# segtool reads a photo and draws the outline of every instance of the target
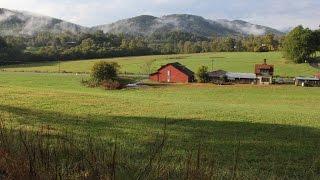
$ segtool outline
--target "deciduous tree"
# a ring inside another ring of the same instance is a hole
[[[314,34],[310,29],[306,28],[306,29],[301,26],[299,26],[294,29],[286,36],[283,47],[284,56],[288,59],[289,59],[296,63],[303,63],[311,60],[311,55],[316,52]]]

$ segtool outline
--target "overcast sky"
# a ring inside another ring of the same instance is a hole
[[[232,20],[237,19],[245,20],[250,22],[273,27],[279,29],[283,29],[289,27],[293,27],[300,24],[309,27],[313,29],[318,27],[320,23],[320,0],[0,0],[0,7],[5,8],[29,11],[58,18],[86,26],[91,26],[110,23],[121,19],[141,15],[149,15],[160,16],[170,14],[190,14],[199,15],[211,19],[228,19]]]

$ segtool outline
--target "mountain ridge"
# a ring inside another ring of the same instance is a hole
[[[156,33],[176,31],[180,31],[206,37],[211,37],[212,35],[223,36],[240,36],[252,34],[257,35],[261,35],[269,33],[272,33],[276,35],[283,35],[284,33],[278,30],[268,27],[254,24],[241,20],[235,20],[231,21],[226,19],[210,20],[200,16],[188,14],[172,14],[159,17],[148,15],[142,15],[126,19],[123,19],[109,24],[87,27],[55,18],[25,11],[10,10],[4,8],[0,8],[0,35],[4,36],[9,35],[19,36],[20,35],[34,35],[41,32],[49,32],[57,34],[69,32],[70,33],[90,33],[98,30],[102,30],[106,33],[136,35],[148,36]]]
[[[136,34],[145,35],[149,35],[155,32],[164,31],[166,32],[171,31],[181,31],[195,34],[208,37],[214,34],[220,36],[226,36],[231,35],[235,36],[244,35],[263,35],[268,33],[272,33],[278,35],[283,35],[284,33],[278,30],[268,27],[260,25],[253,24],[242,20],[233,20],[233,21],[222,19],[214,20],[206,19],[200,16],[187,14],[172,14],[159,17],[144,15],[138,16],[131,18],[120,20],[110,24],[101,25],[93,27],[93,29],[98,30],[102,30],[105,32],[119,34],[127,34],[131,35]]]
[[[85,32],[89,32],[90,28],[82,26],[69,22],[59,19],[43,15],[37,14],[31,12],[23,11],[11,10],[3,8],[0,8],[0,35],[33,35],[42,32],[49,32],[56,33],[69,32],[74,33]]]

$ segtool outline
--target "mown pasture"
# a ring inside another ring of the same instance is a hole
[[[103,152],[108,153],[116,144],[118,148],[116,169],[118,178],[149,178],[153,177],[188,178],[204,177],[202,172],[208,172],[206,177],[255,179],[259,178],[315,178],[319,176],[320,160],[320,116],[318,104],[320,100],[320,93],[319,88],[306,88],[291,86],[256,86],[250,85],[218,86],[207,84],[171,85],[113,91],[107,91],[97,88],[92,89],[82,86],[80,81],[88,75],[45,73],[18,72],[0,72],[0,119],[13,135],[12,142],[21,137],[21,130],[26,133],[42,132],[43,127],[48,131],[48,135],[63,139],[73,139],[78,145],[79,149],[87,147],[84,157],[96,147],[99,151],[90,162],[96,162],[98,166]],[[63,176],[68,176],[62,172],[78,163],[80,158],[69,155],[57,163]],[[66,62],[70,68],[81,68],[83,64],[72,62]],[[241,67],[229,66],[235,70],[244,71],[248,64]],[[58,140],[47,147],[58,147],[62,140]],[[186,65],[197,64],[192,59],[184,60]],[[166,139],[162,145],[162,137],[165,133]],[[53,71],[57,66],[49,66]],[[1,141],[1,145],[6,145],[5,141]],[[207,63],[211,62],[207,56]],[[29,69],[23,66],[24,71]],[[88,136],[94,139],[89,141]],[[92,172],[99,171],[93,168]],[[161,148],[161,153],[156,151]],[[15,147],[10,145],[8,149]]]
[[[284,59],[281,52],[256,53],[248,52],[231,52],[229,53],[223,52],[221,53],[188,54],[176,55],[166,55],[152,56],[134,57],[114,58],[108,59],[88,60],[70,61],[58,63],[58,61],[54,62],[33,63],[16,66],[7,66],[2,68],[8,71],[38,72],[59,72],[59,67],[60,65],[60,72],[82,73],[89,73],[91,68],[94,63],[101,60],[118,62],[121,66],[121,72],[129,74],[148,74],[159,68],[160,66],[168,63],[177,61],[196,72],[199,67],[203,65],[215,70],[220,69],[237,72],[254,72],[254,64],[263,62],[263,59],[267,59],[269,64],[275,64],[275,71],[276,75],[287,77],[304,76],[310,76],[315,74],[319,69],[314,68],[306,64],[294,64]]]

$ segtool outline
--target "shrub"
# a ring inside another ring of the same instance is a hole
[[[208,69],[209,68],[205,66],[201,66],[198,70],[197,75],[198,81],[201,83],[205,83],[209,82]]]
[[[91,74],[91,78],[87,80],[82,80],[81,83],[86,86],[94,88],[95,87],[102,87],[107,90],[110,90],[121,89],[122,85],[122,84],[118,81],[122,79],[118,78],[118,76],[119,67],[120,67],[117,63],[100,61],[100,62],[95,63],[92,69]]]
[[[100,83],[105,80],[114,80],[117,78],[119,69],[120,67],[117,63],[111,62],[107,62],[101,61],[96,63],[95,63],[92,69],[91,74],[92,78],[97,82]]]
[[[105,80],[101,82],[101,86],[105,89],[108,90],[112,90],[121,89],[121,85],[118,81],[114,80]]]
[[[99,86],[99,82],[98,84],[95,80],[91,79],[82,79],[81,82],[82,85],[92,88],[97,87]]]

